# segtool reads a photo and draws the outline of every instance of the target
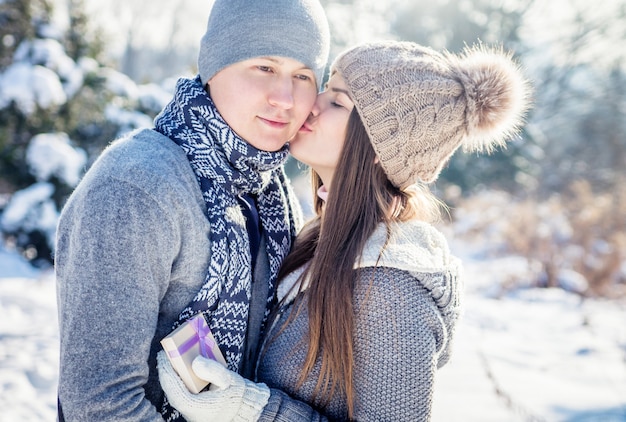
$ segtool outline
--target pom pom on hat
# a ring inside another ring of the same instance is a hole
[[[529,91],[526,80],[521,75],[519,67],[512,61],[511,54],[498,50],[492,50],[481,45],[465,49],[461,56],[448,55],[449,59],[464,87],[467,100],[467,137],[463,143],[463,149],[467,151],[490,152],[497,146],[504,146],[506,141],[515,136],[519,131],[523,122],[523,116],[528,108],[528,100]]]
[[[342,76],[384,171],[391,182],[401,189],[419,181],[430,183],[436,180],[444,165],[461,145],[465,150],[490,152],[497,146],[502,146],[521,129],[530,94],[529,84],[509,53],[481,46],[468,48],[461,54],[441,53],[411,42],[385,41],[359,45],[340,54],[333,64],[331,72],[336,71]]]

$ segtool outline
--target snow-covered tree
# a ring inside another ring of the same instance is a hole
[[[0,4],[0,21],[10,23],[2,27],[0,86],[0,194],[4,200],[0,201],[0,230],[8,243],[12,244],[38,265],[48,265],[52,262],[56,221],[60,209],[88,166],[109,142],[126,131],[151,125],[152,119],[169,97],[158,85],[137,86],[129,77],[99,62],[99,42],[88,33],[89,26],[80,0],[73,0],[68,3],[67,14],[69,25],[64,27],[53,21],[52,5],[45,0],[9,0]]]

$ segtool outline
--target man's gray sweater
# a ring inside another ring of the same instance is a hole
[[[152,130],[140,130],[110,145],[89,170],[64,207],[59,221],[55,259],[61,347],[60,354],[59,398],[66,421],[163,421],[157,409],[163,394],[158,381],[155,356],[160,348],[160,340],[169,333],[180,312],[193,298],[204,282],[210,257],[209,223],[205,215],[205,204],[196,178],[182,149],[168,138]],[[253,283],[253,301],[251,305],[246,354],[241,372],[249,376],[249,362],[253,362],[267,295],[267,258],[261,246]]]

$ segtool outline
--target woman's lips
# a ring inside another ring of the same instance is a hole
[[[312,130],[308,123],[306,121],[301,127],[299,130],[301,132],[312,132]]]

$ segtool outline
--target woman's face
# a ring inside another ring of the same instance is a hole
[[[290,144],[290,152],[299,161],[308,165],[318,173],[326,185],[330,183],[344,144],[348,120],[354,105],[348,93],[347,87],[343,79],[338,73],[334,73],[329,80],[323,92],[318,95],[309,117]]]

